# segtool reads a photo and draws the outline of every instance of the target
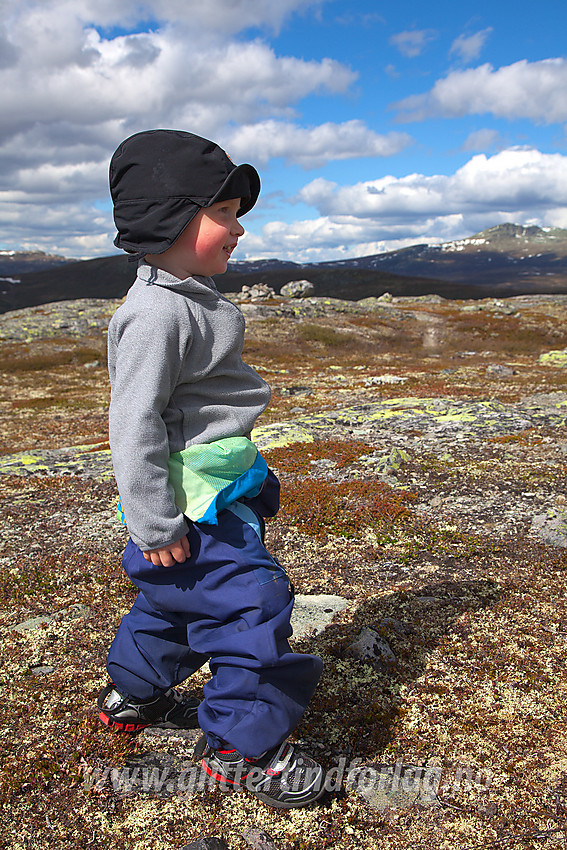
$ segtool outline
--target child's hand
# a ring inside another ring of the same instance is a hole
[[[187,536],[183,536],[181,539],[169,545],[152,550],[145,551],[142,553],[147,561],[151,561],[154,565],[168,567],[172,566],[176,563],[182,563],[190,557],[190,548]]]

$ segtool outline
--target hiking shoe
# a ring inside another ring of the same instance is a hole
[[[136,732],[148,726],[173,729],[189,729],[198,727],[197,710],[200,702],[195,698],[181,693],[172,688],[148,701],[139,701],[121,693],[113,683],[109,683],[98,696],[97,705],[100,710],[99,719],[109,727],[125,732]]]
[[[325,775],[322,766],[302,752],[297,752],[291,744],[286,741],[268,751],[262,756],[256,759],[245,758],[235,749],[213,749],[206,744],[204,736],[198,743],[195,752],[196,756],[202,755],[202,767],[207,774],[225,786],[247,789],[268,805],[278,808],[294,808],[308,805],[319,799],[325,791]]]

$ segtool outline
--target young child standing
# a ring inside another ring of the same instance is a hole
[[[253,208],[261,188],[258,174],[250,164],[236,166],[215,143],[183,131],[155,130],[135,134],[121,144],[111,159],[110,184],[118,233],[114,244],[139,258],[137,279],[109,325],[108,347],[111,394],[109,428],[113,464],[129,538],[123,559],[124,570],[140,592],[131,610],[123,619],[109,652],[107,667],[112,681],[98,696],[101,721],[122,731],[136,731],[150,724],[187,728],[199,725],[205,734],[202,757],[204,770],[221,783],[246,787],[271,806],[288,807],[307,805],[323,794],[323,769],[308,756],[298,752],[285,740],[298,723],[316,686],[323,665],[319,657],[292,653],[288,642],[294,594],[284,570],[264,547],[264,517],[274,516],[279,506],[279,483],[249,438],[255,421],[269,403],[270,387],[242,359],[244,319],[240,310],[218,292],[210,275],[222,273],[243,231],[239,217]],[[208,661],[212,672],[201,703],[173,688]]]

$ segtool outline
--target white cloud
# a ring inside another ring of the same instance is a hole
[[[373,223],[346,216],[338,220],[325,217],[290,223],[275,221],[264,227],[261,234],[247,234],[243,243],[239,246],[237,259],[273,256],[298,262],[318,262],[330,259],[344,259],[384,252],[395,247],[405,247],[424,240],[423,229],[397,225],[379,229]]]
[[[488,27],[473,34],[468,36],[461,34],[453,43],[449,51],[450,55],[455,54],[465,63],[471,62],[479,56],[486,40],[492,31],[492,27]]]
[[[445,78],[437,81],[429,93],[408,97],[394,105],[401,111],[403,119],[421,121],[433,116],[452,117],[461,117],[465,115],[490,113],[496,116],[510,119],[525,118],[540,122],[550,123],[567,121],[567,58],[552,58],[534,62],[523,60],[495,70],[491,64],[485,64],[476,68],[452,72]]]
[[[404,31],[394,35],[390,39],[390,43],[398,49],[403,56],[413,58],[421,54],[429,42],[433,41],[437,36],[436,31],[429,29],[425,30],[414,30]]]
[[[81,126],[98,124],[122,119],[126,130],[125,112],[131,124],[142,122],[154,125],[183,121],[185,125],[216,128],[229,121],[248,122],[267,114],[293,115],[292,104],[311,93],[344,93],[357,77],[351,70],[333,60],[305,61],[291,57],[279,57],[263,42],[231,43],[194,52],[188,67],[187,44],[181,32],[167,28],[155,33],[103,39],[92,29],[83,35],[82,49],[73,51],[76,58],[61,67],[58,57],[49,65],[49,57],[42,56],[38,64],[32,46],[24,61],[0,73],[0,105],[5,131],[18,131],[41,122],[47,126],[62,121]],[[77,60],[78,55],[89,57],[83,64]]]
[[[261,235],[247,237],[244,248],[248,256],[272,256],[309,261],[332,257],[364,255],[426,241],[443,241],[466,236],[486,227],[507,221],[522,223],[556,224],[567,219],[567,157],[559,154],[544,154],[536,150],[509,149],[489,158],[484,155],[474,156],[452,176],[414,174],[399,178],[389,176],[344,187],[322,178],[314,179],[299,192],[299,200],[316,208],[319,215],[316,219],[290,224],[275,222],[265,226]]]
[[[305,128],[292,124],[269,120],[258,124],[242,126],[233,132],[227,145],[234,159],[246,159],[262,164],[275,157],[283,157],[287,163],[298,164],[307,169],[321,166],[330,161],[364,157],[390,156],[399,152],[411,143],[411,137],[403,133],[378,134],[370,130],[362,121],[354,120],[336,124],[330,122],[311,128]]]
[[[94,221],[93,201],[108,198],[107,175],[109,157],[119,142],[131,133],[154,126],[179,127],[222,141],[234,137],[233,126],[243,127],[241,139],[254,137],[253,127],[259,127],[264,144],[275,145],[269,131],[271,121],[289,144],[279,146],[277,154],[268,153],[256,142],[254,152],[261,163],[276,154],[292,160],[294,140],[306,148],[296,150],[304,165],[356,155],[353,145],[359,144],[364,155],[385,155],[404,146],[407,135],[378,136],[361,123],[337,125],[335,142],[324,152],[325,126],[304,131],[295,123],[297,103],[307,96],[347,94],[358,76],[348,66],[329,58],[311,62],[292,56],[279,56],[263,40],[235,40],[234,33],[251,26],[277,29],[287,16],[320,6],[325,0],[149,0],[40,0],[19,0],[6,11],[0,30],[2,57],[0,64],[0,225],[3,242],[11,247],[31,238],[38,247],[46,247],[50,232],[60,251],[66,230],[75,236],[64,244],[101,250],[104,240]],[[144,29],[137,24],[143,18],[154,20],[154,29],[117,35],[110,27]],[[113,226],[106,215],[107,241],[110,250]]]
[[[482,154],[475,156],[452,176],[412,174],[401,178],[388,176],[346,187],[339,188],[332,182],[319,178],[306,185],[299,193],[300,200],[313,206],[326,215],[342,215],[347,211],[359,217],[369,217],[383,222],[397,216],[407,220],[460,212],[464,210],[499,209],[512,213],[525,207],[544,208],[567,205],[567,157],[560,154],[543,154],[536,150],[509,149],[489,158]]]
[[[34,7],[33,1],[17,0],[23,18],[33,17],[37,20],[53,19],[57,21],[75,19],[82,25],[87,24],[108,28],[118,26],[129,28],[141,22],[169,22],[189,25],[197,32],[203,33],[204,29],[214,33],[235,34],[249,28],[269,28],[277,32],[288,17],[295,13],[305,12],[312,8],[316,10],[329,0],[205,0],[119,0],[41,0],[41,8]],[[15,17],[18,10],[12,9],[10,17]]]
[[[90,204],[69,202],[60,205],[46,204],[40,201],[32,202],[24,196],[15,197],[6,193],[0,193],[0,220],[2,224],[2,240],[9,247],[17,247],[21,250],[42,250],[48,253],[57,253],[68,257],[87,258],[97,255],[109,255],[115,251],[112,241],[115,232],[110,211],[104,212]]]

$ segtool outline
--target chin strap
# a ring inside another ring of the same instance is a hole
[[[136,253],[128,255],[128,262],[131,263],[135,262],[137,263],[145,257],[146,252],[136,252]]]

